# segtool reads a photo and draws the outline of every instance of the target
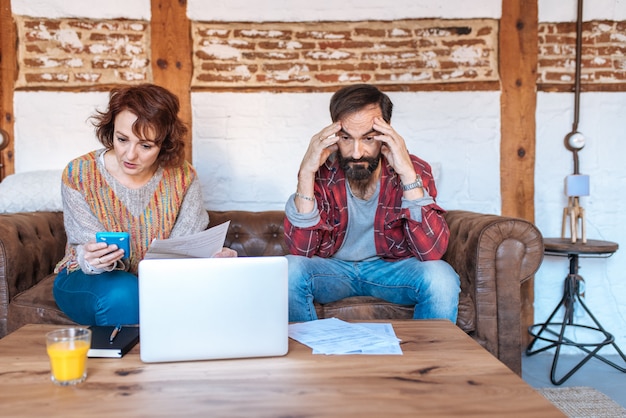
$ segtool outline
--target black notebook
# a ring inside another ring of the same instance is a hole
[[[139,326],[123,326],[111,342],[110,337],[115,327],[113,326],[92,326],[88,328],[92,331],[91,349],[88,352],[88,357],[97,357],[120,358],[138,343],[139,339]]]

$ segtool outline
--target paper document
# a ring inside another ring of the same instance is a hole
[[[191,235],[167,239],[155,239],[151,244],[144,258],[149,259],[182,258],[211,258],[223,248],[230,221],[228,221],[204,231]]]
[[[391,324],[379,323],[350,323],[334,318],[289,324],[289,337],[312,348],[314,354],[392,354],[401,355],[400,341],[396,336]]]

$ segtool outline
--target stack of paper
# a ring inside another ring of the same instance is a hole
[[[391,324],[381,323],[350,323],[334,318],[291,324],[289,324],[289,337],[312,348],[314,354],[388,354],[401,355],[400,341],[396,336]]]

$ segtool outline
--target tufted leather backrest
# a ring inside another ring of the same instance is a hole
[[[267,211],[259,212],[237,211],[209,211],[210,227],[217,225],[230,220],[230,225],[225,242],[225,246],[237,251],[239,256],[278,256],[288,254],[288,250],[285,243],[283,221],[284,215],[284,211]]]
[[[8,330],[6,321],[9,303],[15,295],[33,286],[50,274],[59,260],[63,257],[65,247],[66,237],[63,221],[63,216],[61,212],[33,212],[29,213],[1,214],[0,219],[0,291],[0,337]]]

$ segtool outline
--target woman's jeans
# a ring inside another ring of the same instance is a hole
[[[350,262],[329,258],[311,257],[288,255],[289,281],[289,321],[296,322],[318,319],[313,301],[325,304],[353,296],[373,296],[395,304],[415,305],[413,319],[449,319],[452,323],[456,323],[460,286],[459,277],[450,265],[443,261],[422,261],[412,258],[391,262],[380,259],[372,261]]]
[[[53,291],[56,302],[60,309],[75,322],[84,325],[120,325],[139,324],[139,311],[138,280],[136,276],[128,272],[117,270],[100,274],[88,275],[79,270],[68,274],[65,268],[58,275],[54,283]]]

